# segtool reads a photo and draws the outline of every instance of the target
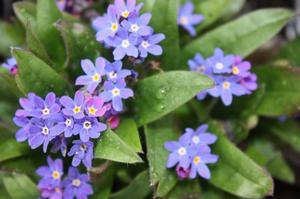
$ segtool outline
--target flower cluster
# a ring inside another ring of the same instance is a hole
[[[18,72],[18,67],[16,59],[13,57],[9,58],[8,58],[5,63],[2,64],[3,67],[8,70],[11,75],[16,75]]]
[[[218,138],[214,135],[207,132],[208,125],[202,125],[195,131],[190,128],[185,129],[184,134],[180,137],[178,141],[170,141],[165,143],[165,148],[170,152],[167,164],[167,168],[171,168],[176,166],[176,170],[179,178],[182,179],[188,178],[193,179],[197,177],[197,173],[202,177],[206,179],[210,179],[210,171],[207,165],[211,163],[216,163],[218,159],[218,155],[211,154],[211,150],[209,145],[215,143]]]
[[[123,0],[115,0],[114,4],[109,5],[107,12],[104,16],[100,16],[94,19],[92,24],[94,29],[97,31],[96,37],[99,42],[104,43],[108,47],[114,48],[113,54],[115,60],[122,60],[126,55],[131,57],[144,59],[150,54],[157,56],[162,54],[162,48],[157,44],[166,38],[163,34],[154,34],[153,28],[148,25],[150,21],[152,16],[150,13],[146,13],[139,16],[139,12],[143,5],[143,3],[136,5],[136,0],[127,0],[127,3]]]
[[[179,26],[180,26],[190,33],[191,36],[196,36],[196,31],[194,27],[194,26],[199,24],[204,18],[204,16],[200,14],[193,14],[194,8],[194,4],[191,2],[187,2],[187,3],[180,7],[179,12],[178,20],[177,22]]]
[[[72,167],[69,168],[67,177],[63,180],[63,163],[61,159],[52,160],[49,156],[47,159],[48,166],[42,166],[37,169],[36,173],[42,178],[39,182],[38,187],[41,192],[41,196],[44,198],[63,199],[61,198],[69,199],[73,199],[74,197],[79,198],[87,198],[87,196],[93,194],[93,191],[92,187],[89,183],[89,176],[86,174],[80,174],[76,168]]]
[[[79,14],[85,9],[90,6],[93,2],[93,0],[56,0],[57,7],[61,10],[72,14],[74,15],[78,15]]]
[[[214,53],[214,55],[205,59],[204,59],[199,52],[193,59],[188,61],[188,63],[190,70],[204,74],[212,78],[215,82],[215,87],[199,93],[197,96],[197,100],[203,100],[208,94],[214,97],[221,97],[223,103],[227,106],[231,104],[233,99],[233,95],[240,96],[250,94],[257,89],[257,76],[253,73],[250,72],[251,66],[250,62],[243,60],[240,56],[234,55],[224,55],[224,53],[221,49],[217,48]]]

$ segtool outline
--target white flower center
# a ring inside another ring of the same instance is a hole
[[[186,149],[184,147],[180,147],[178,150],[178,154],[181,156],[185,155],[186,153]]]
[[[111,73],[108,73],[108,75],[110,78],[111,79],[115,79],[117,77],[117,73],[113,72],[109,72]]]
[[[150,45],[147,41],[143,41],[142,44],[143,49],[144,48],[148,48]]]
[[[128,48],[130,44],[129,40],[125,39],[127,40],[123,40],[121,44],[122,47],[124,48]]]
[[[131,29],[133,32],[137,32],[139,30],[139,26],[136,24],[132,24],[131,27]]]
[[[194,136],[192,137],[192,141],[194,144],[198,144],[200,141],[199,137],[198,136]]]
[[[81,182],[79,179],[75,179],[73,180],[72,181],[72,185],[78,187],[80,186]]]
[[[92,128],[90,127],[92,126],[90,121],[86,121],[83,123],[83,127],[88,130],[88,129]]]
[[[42,114],[45,115],[49,115],[50,113],[50,108],[49,110],[46,106],[42,111]]]
[[[224,64],[219,62],[214,66],[219,70],[222,70],[224,68]]]
[[[188,18],[186,16],[182,16],[180,19],[180,23],[183,25],[189,24],[188,23]]]
[[[49,133],[49,128],[46,126],[45,125],[42,129],[42,133],[45,135],[48,135]]]
[[[71,119],[67,119],[65,122],[65,124],[67,127],[71,126],[72,122],[72,120]]]

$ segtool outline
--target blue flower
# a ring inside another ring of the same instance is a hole
[[[212,68],[213,68],[213,72],[216,74],[227,73],[231,73],[232,71],[232,69],[231,68],[234,63],[235,59],[234,55],[224,55],[224,53],[221,49],[217,48],[216,48],[213,56],[209,57],[207,60],[208,65]]]
[[[127,99],[133,96],[134,95],[132,90],[128,88],[126,88],[126,83],[123,81],[119,81],[115,83],[108,81],[104,83],[104,91],[98,96],[101,98],[106,102],[108,102],[112,101],[112,106],[115,110],[119,112],[123,110],[123,106],[122,99]]]
[[[89,176],[86,174],[80,174],[78,170],[76,168],[72,167],[70,167],[68,171],[68,175],[66,179],[63,182],[63,184],[65,188],[64,193],[64,197],[62,198],[69,199],[73,199],[74,197],[79,198],[86,198],[90,195],[93,194],[93,190],[91,185],[89,183]]]
[[[127,0],[126,2],[126,4],[124,0],[115,0],[115,4],[114,5],[118,15],[122,17],[123,18],[128,18],[130,16],[139,14],[139,12],[143,5],[143,3],[136,5],[136,0]]]
[[[123,59],[126,55],[129,56],[131,56],[137,58],[138,56],[138,50],[136,46],[137,44],[138,38],[137,36],[133,34],[129,34],[126,30],[121,28],[116,36],[116,37],[109,39],[107,42],[109,45],[115,47],[115,48],[113,52],[114,58],[115,60],[119,60]]]
[[[90,168],[92,167],[93,152],[93,148],[94,146],[93,142],[87,141],[89,142],[83,142],[80,140],[76,140],[72,142],[73,144],[73,145],[68,153],[68,156],[73,156],[72,165],[72,166],[77,167],[81,162],[83,163],[85,167]]]
[[[87,91],[92,94],[100,83],[101,83],[102,79],[102,77],[105,73],[104,68],[106,64],[106,60],[104,58],[100,57],[96,59],[95,66],[90,60],[86,59],[81,61],[81,66],[86,75],[79,76],[76,80],[76,83],[74,84],[78,85],[87,86]]]
[[[196,34],[196,32],[194,26],[198,24],[204,19],[203,15],[199,14],[193,14],[194,8],[194,4],[191,2],[187,2],[185,5],[181,6],[179,10],[178,23],[181,26],[190,33],[191,36],[195,36]]]
[[[213,154],[203,153],[200,149],[199,151],[192,159],[191,168],[189,177],[192,179],[196,178],[197,173],[202,177],[206,179],[210,179],[211,176],[210,171],[206,164],[210,164],[215,163],[218,161],[218,156]]]
[[[128,32],[136,34],[140,36],[147,36],[153,33],[153,29],[147,24],[149,23],[151,18],[151,14],[149,13],[147,13],[140,16],[139,17],[134,15],[129,17],[128,18],[127,20],[123,20],[121,24],[125,30],[129,31]]]
[[[84,113],[85,103],[85,99],[84,95],[81,91],[77,91],[75,94],[75,96],[74,100],[67,96],[65,96],[61,97],[60,102],[64,107],[65,108],[61,111],[67,116],[73,117],[76,119],[81,119],[85,117]]]
[[[161,46],[158,45],[161,41],[165,39],[165,35],[163,34],[154,34],[156,35],[151,35],[147,37],[140,37],[139,40],[139,46],[138,48],[140,53],[140,57],[145,58],[148,56],[148,52],[149,53],[153,55],[157,56],[161,55],[163,51]]]
[[[8,58],[5,63],[2,64],[3,67],[9,71],[11,75],[16,75],[18,72],[18,65],[16,59],[13,57],[9,58]]]
[[[122,62],[120,61],[118,61],[111,63],[107,61],[106,64],[105,68],[105,72],[107,79],[113,82],[116,82],[122,80],[123,82],[125,78],[131,75],[131,71],[126,69],[122,69]]]

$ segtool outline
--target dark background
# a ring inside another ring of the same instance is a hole
[[[293,167],[296,174],[296,184],[292,185],[288,184],[275,180],[275,192],[273,197],[268,197],[271,199],[275,198],[276,199],[300,199],[300,162],[299,155],[287,148],[284,152],[286,158],[292,167]],[[273,7],[287,7],[294,10],[296,5],[296,1],[300,4],[300,0],[253,0],[248,0],[246,6],[244,7],[243,12],[247,12],[251,10],[262,8]],[[276,51],[280,46],[279,44],[286,42],[287,40],[292,38],[288,37],[287,30],[283,30],[278,37],[271,41],[270,46],[264,53],[258,53],[251,56],[251,61],[258,64],[262,62],[266,59],[268,53],[271,49]],[[1,19],[10,20],[11,16],[13,16],[12,3],[17,0],[0,0],[0,15]],[[275,45],[278,48],[274,48]],[[294,25],[290,24],[292,26]],[[0,59],[1,62],[1,56]]]

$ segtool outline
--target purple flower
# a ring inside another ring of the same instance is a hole
[[[28,96],[28,98],[21,98],[19,99],[19,103],[23,109],[18,109],[15,114],[18,117],[24,117],[33,116],[32,114],[35,109],[35,106],[34,99],[36,95],[33,93],[29,93]]]
[[[233,74],[238,76],[245,77],[249,76],[249,71],[251,68],[251,63],[247,61],[243,61],[241,57],[240,56],[236,56],[235,59],[235,61],[232,67],[232,72]]]
[[[234,63],[235,58],[234,55],[227,55],[225,56],[223,51],[221,49],[217,48],[216,48],[213,56],[207,59],[207,62],[210,67],[213,68],[213,72],[217,74],[226,73],[231,73],[232,71],[232,69],[231,68]]]
[[[73,199],[74,197],[82,199],[86,199],[88,195],[94,194],[93,193],[92,185],[88,184],[89,180],[89,176],[86,174],[80,174],[78,170],[76,168],[72,167],[70,167],[68,171],[68,176],[67,178],[63,183],[65,187],[64,194],[64,198],[67,199]]]
[[[64,158],[66,156],[67,148],[67,139],[62,135],[58,135],[60,136],[56,136],[53,141],[52,139],[52,144],[53,144],[50,150],[53,153],[57,153],[59,150]]]
[[[35,106],[34,110],[32,112],[33,116],[44,119],[53,118],[59,112],[61,107],[56,102],[56,95],[53,92],[49,93],[48,93],[44,101],[40,96],[34,96],[34,100]]]
[[[247,94],[251,94],[252,92],[253,91],[257,89],[257,78],[256,74],[249,73],[247,77],[246,75],[243,79],[240,80],[240,84],[247,90]]]
[[[202,56],[200,53],[197,53],[194,58],[195,59],[188,60],[188,64],[191,71],[199,72],[199,73],[208,75],[212,74],[212,70],[209,66],[206,61]]]
[[[86,106],[86,113],[87,113],[89,117],[101,117],[105,114],[107,110],[105,106],[104,105],[104,101],[99,97],[94,97],[87,101]]]
[[[179,163],[178,165],[184,169],[188,169],[191,163],[190,157],[191,155],[190,138],[187,136],[184,135],[180,137],[178,142],[176,141],[165,142],[165,147],[170,153],[168,159],[167,165],[166,166],[167,168],[171,168],[175,166],[178,162]]]
[[[137,37],[133,34],[129,34],[126,30],[122,29],[120,29],[116,37],[107,41],[107,43],[111,46],[115,47],[114,51],[113,52],[114,58],[115,60],[119,60],[123,59],[126,55],[131,56],[137,58],[138,56],[138,50],[135,45],[137,45]]]
[[[190,128],[185,129],[185,134],[190,137],[192,145],[209,145],[215,143],[218,137],[212,134],[207,132],[208,126],[208,125],[204,124],[206,125],[200,125],[202,126],[198,127],[196,131]]]
[[[131,75],[131,71],[126,69],[122,69],[122,62],[120,61],[118,61],[111,63],[107,61],[106,63],[105,70],[106,75],[108,80],[115,82],[121,79],[122,80],[123,80],[130,75]]]
[[[75,97],[73,101],[70,97],[66,96],[61,97],[60,102],[65,108],[62,110],[65,115],[68,116],[74,117],[76,119],[80,119],[84,118],[85,99],[84,95],[81,91],[77,91],[75,94]]]
[[[104,58],[100,57],[96,59],[95,66],[94,65],[90,60],[86,59],[81,61],[81,66],[86,75],[79,76],[76,80],[76,83],[74,84],[78,85],[87,86],[87,91],[92,94],[100,83],[101,83],[102,79],[102,76],[105,74],[104,69],[106,61]]]
[[[55,119],[56,125],[51,129],[58,134],[60,134],[64,132],[64,137],[68,138],[72,136],[74,134],[73,131],[74,126],[75,122],[73,118],[74,117],[63,115],[65,114],[59,114]]]
[[[145,37],[138,39],[140,40],[139,45],[140,57],[145,58],[148,56],[148,52],[149,53],[153,55],[157,56],[161,55],[163,51],[161,47],[162,46],[156,45],[160,42],[165,39],[165,35],[163,34],[154,34],[156,35],[147,36],[149,37]]]
[[[108,123],[111,129],[115,129],[118,128],[118,127],[120,123],[120,117],[117,115],[113,115],[107,119],[107,123]]]
[[[114,5],[116,9],[118,15],[124,18],[128,18],[128,17],[133,15],[134,13],[136,16],[139,12],[139,11],[143,5],[142,3],[136,5],[136,0],[127,0],[126,4],[124,0],[115,0],[115,4]]]
[[[63,11],[66,7],[67,1],[69,0],[56,0],[56,4],[59,9],[59,10]]]
[[[29,144],[32,149],[35,149],[42,145],[43,145],[43,149],[44,153],[46,153],[49,142],[55,138],[58,134],[58,133],[53,131],[53,123],[50,119],[44,120],[36,118],[32,118],[31,121],[32,124],[29,129],[30,133],[29,138]]]
[[[215,79],[217,82],[217,86],[216,86],[213,88],[208,90],[207,92],[214,97],[219,97],[220,95],[223,102],[226,106],[228,106],[232,103],[233,97],[233,95],[240,96],[244,95],[248,92],[247,91],[241,84],[239,84],[236,77],[229,77],[227,78],[223,77],[219,77]]]
[[[194,26],[195,25],[199,24],[204,18],[203,15],[199,14],[193,14],[194,8],[194,4],[191,2],[187,2],[186,4],[180,7],[179,11],[178,24],[181,26],[190,33],[191,36],[195,36],[196,34],[196,32]]]
[[[63,199],[63,187],[60,185],[59,185],[55,187],[39,188],[39,189],[41,193],[41,195],[43,198],[56,199]]]
[[[77,122],[74,127],[74,133],[80,135],[80,139],[84,142],[88,142],[90,138],[95,139],[100,137],[100,133],[106,130],[107,126],[104,124],[100,122],[95,118],[85,117]]]
[[[134,95],[132,90],[128,88],[126,88],[126,83],[123,81],[119,81],[115,83],[108,81],[104,83],[104,92],[100,93],[100,95],[99,96],[106,102],[112,101],[112,108],[119,112],[123,110],[123,106],[122,99],[128,99],[128,98],[133,96]]]
[[[13,57],[9,58],[8,58],[5,63],[2,64],[4,68],[5,68],[9,71],[11,75],[16,75],[18,72],[18,65],[16,59]]]
[[[139,17],[134,15],[128,17],[128,20],[123,20],[121,24],[124,28],[126,30],[131,33],[133,33],[142,36],[147,36],[153,33],[153,29],[147,24],[149,23],[151,18],[151,14],[150,13],[146,13],[140,16]]]
[[[104,41],[108,38],[110,37],[114,37],[118,31],[120,27],[119,22],[119,17],[116,12],[113,6],[111,5],[108,7],[107,14],[101,17],[98,17],[93,20],[92,24],[93,28],[97,31],[96,37],[99,42],[103,42]]]
[[[48,166],[42,166],[37,169],[36,172],[42,178],[39,182],[38,187],[41,189],[49,188],[59,186],[60,184],[63,173],[63,163],[61,159],[52,160],[48,155],[47,160]]]
[[[16,133],[16,139],[18,142],[22,142],[27,140],[28,139],[30,135],[29,131],[31,124],[29,119],[25,117],[14,117],[13,120],[15,124],[19,127],[21,127]]]
[[[190,173],[190,168],[185,169],[179,165],[177,165],[176,170],[177,175],[181,181],[182,180],[183,180],[189,177]]]
[[[83,142],[80,140],[75,140],[74,142],[73,140],[73,145],[69,152],[68,151],[68,156],[73,156],[72,165],[72,166],[77,167],[81,162],[86,166],[84,167],[91,168],[92,166],[93,153],[93,149],[94,145],[93,142],[87,141],[89,142]]]
[[[211,173],[210,175],[210,171],[206,164],[212,163],[216,163],[218,160],[218,156],[213,154],[202,153],[201,151],[194,156],[192,160],[190,173],[189,177],[192,179],[196,178],[197,173],[202,177],[206,179],[210,179]]]

